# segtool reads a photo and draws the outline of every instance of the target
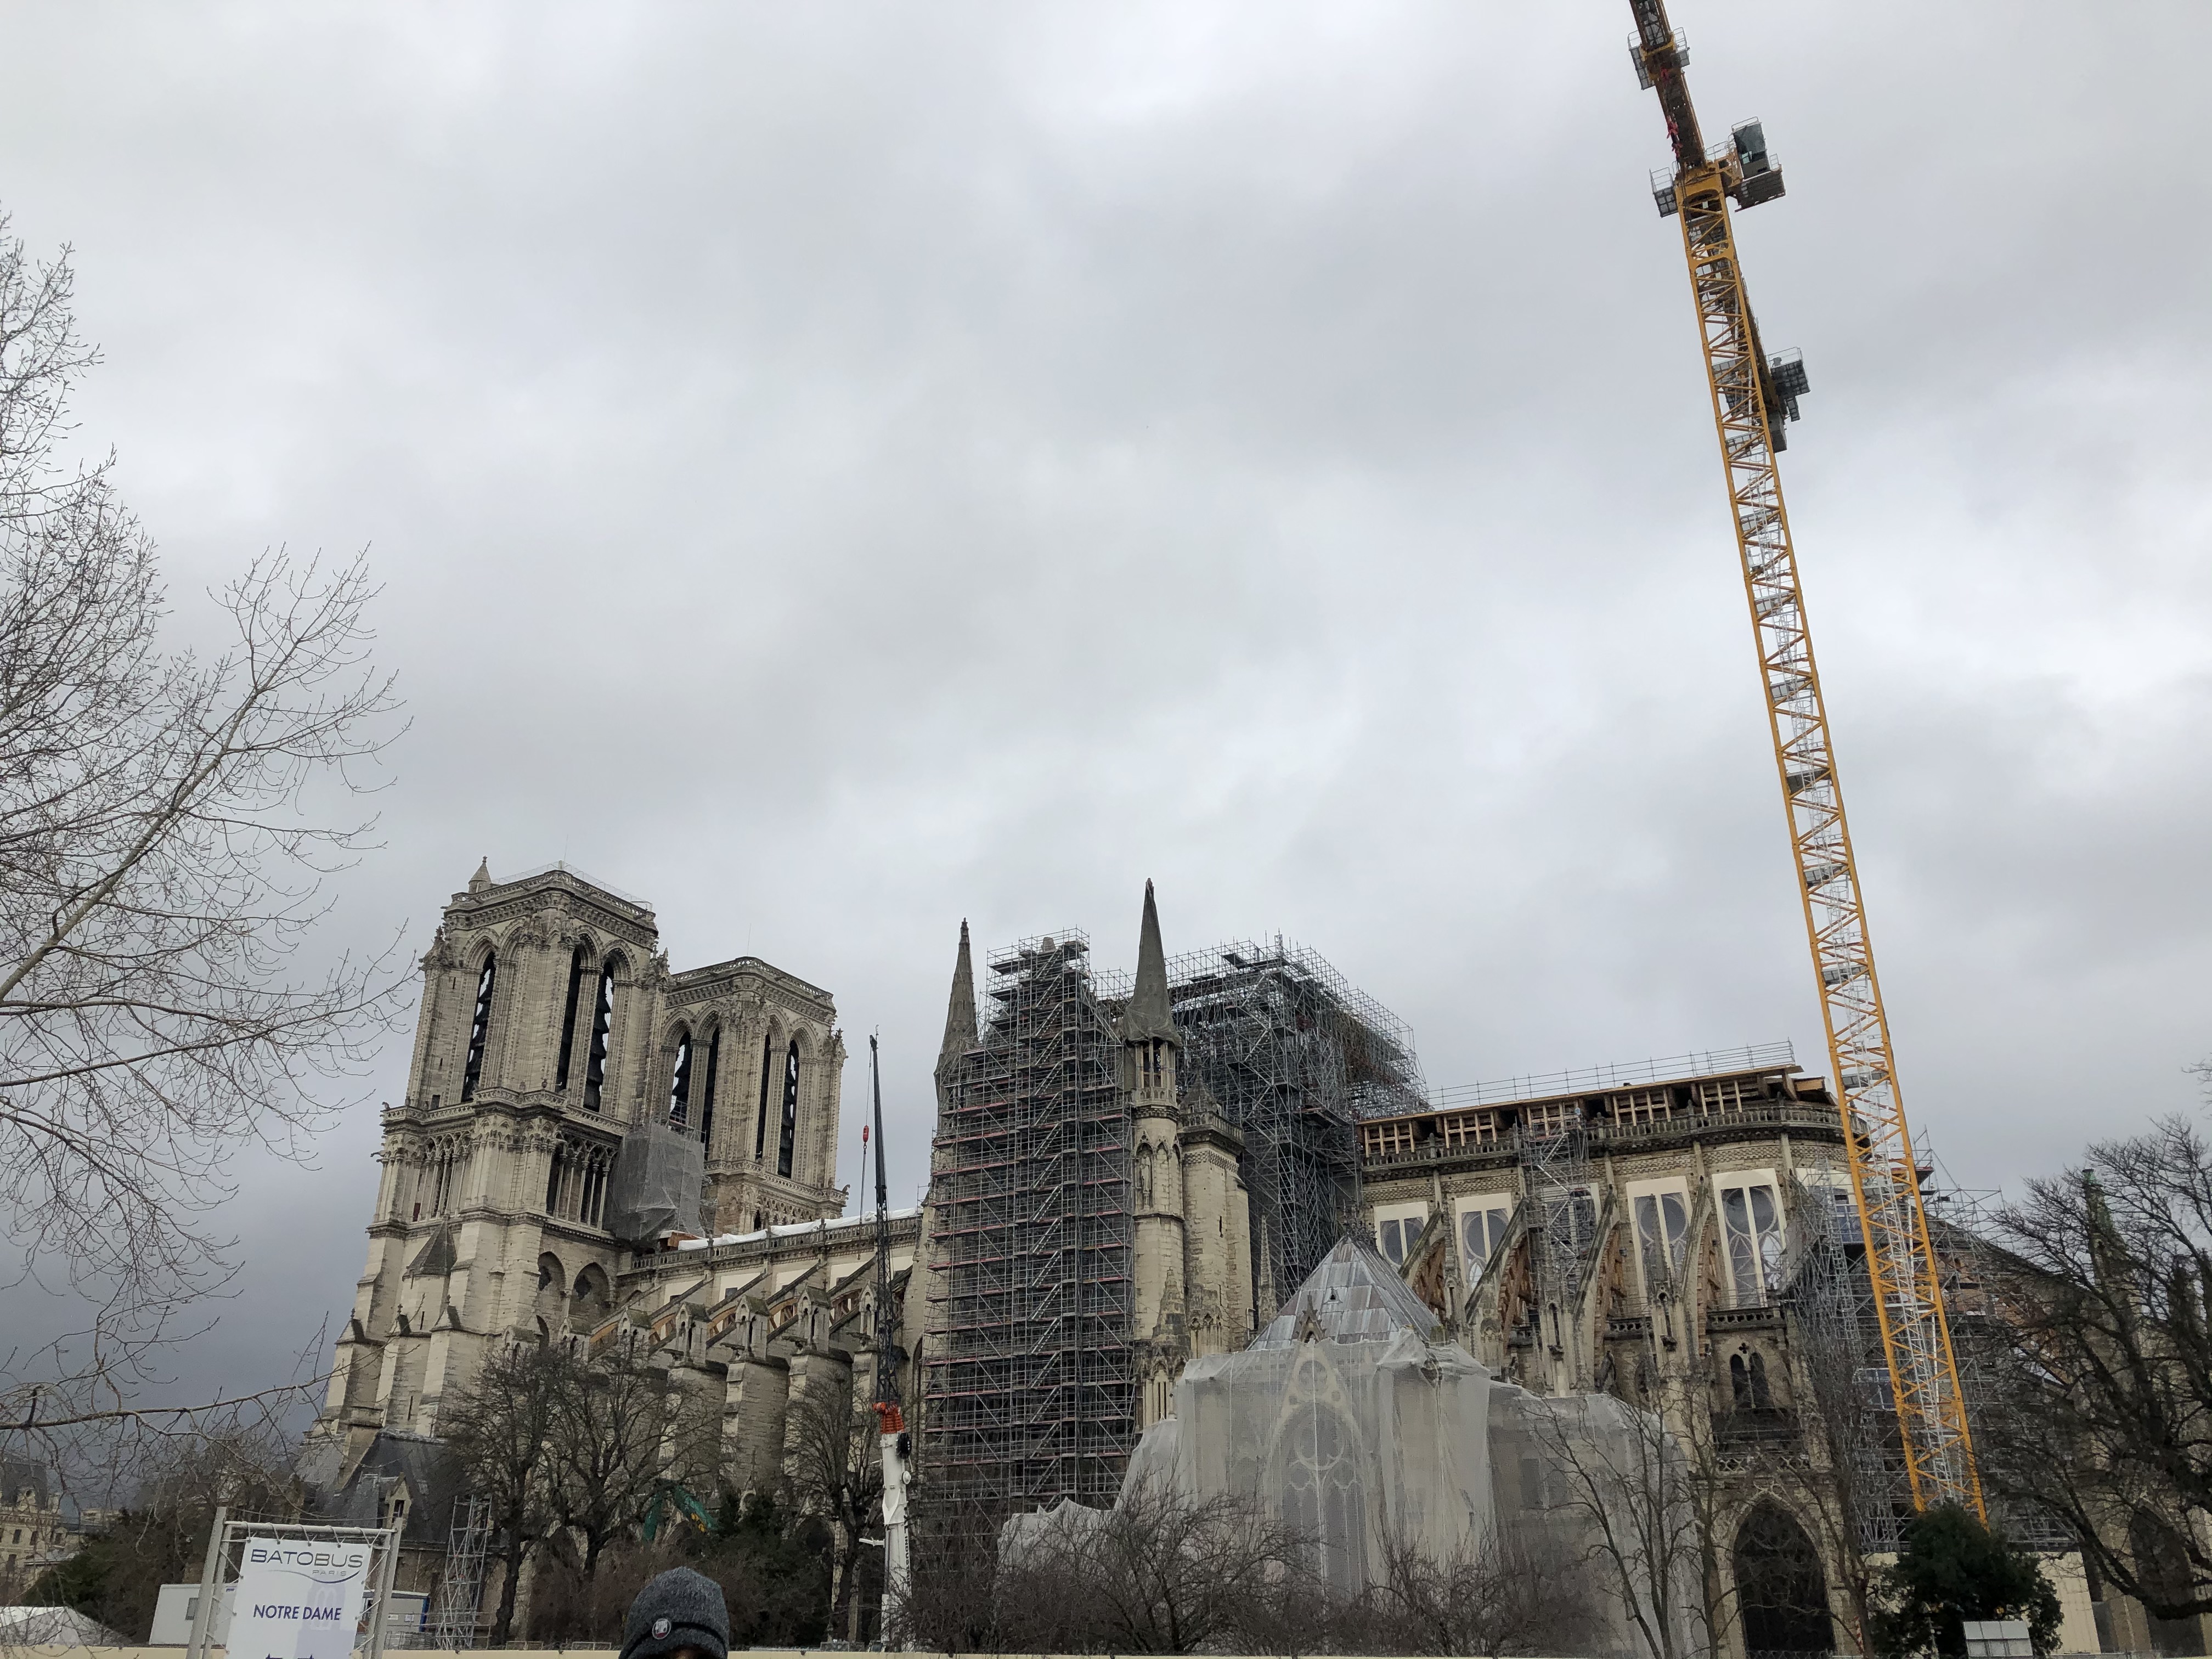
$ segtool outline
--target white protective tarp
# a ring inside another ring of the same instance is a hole
[[[1232,1494],[1259,1504],[1318,1542],[1322,1571],[1340,1592],[1357,1595],[1380,1570],[1385,1535],[1410,1540],[1441,1559],[1487,1541],[1493,1520],[1488,1437],[1492,1375],[1461,1347],[1430,1340],[1435,1318],[1370,1246],[1350,1238],[1338,1244],[1273,1322],[1245,1351],[1192,1360],[1176,1389],[1176,1416],[1147,1431],[1130,1464],[1130,1480],[1165,1479],[1191,1495]]]
[[[1349,1237],[1339,1243],[1267,1328],[1243,1351],[1191,1360],[1175,1389],[1175,1414],[1146,1430],[1131,1459],[1123,1489],[1155,1482],[1201,1500],[1227,1492],[1254,1503],[1316,1541],[1319,1568],[1339,1592],[1353,1596],[1383,1580],[1385,1540],[1403,1540],[1437,1562],[1480,1557],[1505,1528],[1516,1547],[1585,1566],[1590,1611],[1608,1628],[1593,1633],[1601,1651],[1625,1654],[1635,1646],[1615,1576],[1589,1571],[1597,1532],[1566,1469],[1632,1468],[1648,1418],[1605,1395],[1543,1399],[1498,1380],[1461,1346],[1441,1339],[1434,1316],[1369,1242]],[[1059,1528],[1091,1523],[1091,1512],[1063,1507],[1009,1519],[1001,1546],[1018,1550]]]

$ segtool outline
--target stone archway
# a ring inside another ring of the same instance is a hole
[[[1828,1654],[1835,1650],[1825,1575],[1814,1545],[1796,1519],[1775,1503],[1762,1501],[1753,1505],[1738,1527],[1733,1550],[1733,1566],[1746,1653]]]

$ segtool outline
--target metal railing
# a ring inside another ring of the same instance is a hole
[[[1429,1097],[1434,1109],[1446,1110],[1513,1103],[1606,1089],[1657,1084],[1751,1071],[1795,1070],[1794,1043],[1784,1041],[1544,1074],[1530,1074],[1434,1090]]]

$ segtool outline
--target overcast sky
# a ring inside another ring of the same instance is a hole
[[[204,620],[196,596],[265,545],[373,550],[381,647],[414,714],[384,801],[387,847],[343,882],[329,947],[406,929],[416,951],[483,855],[502,874],[561,858],[653,903],[678,969],[751,951],[835,992],[851,1048],[842,1169],[855,1173],[867,1031],[881,1029],[897,1202],[917,1190],[947,973],[963,915],[982,946],[1080,925],[1106,965],[1129,967],[1148,876],[1171,951],[1277,930],[1317,950],[1411,1024],[1435,1085],[1784,1038],[1827,1070],[1679,245],[1648,193],[1664,129],[1629,67],[1622,4],[1170,5],[6,5],[0,197],[34,250],[74,245],[82,325],[107,352],[79,413],[164,551],[185,638]],[[1812,386],[1784,469],[1911,1115],[1960,1183],[1996,1186],[2197,1100],[2185,1066],[2210,1053],[2206,735],[2212,719],[2211,9],[2199,4],[1824,7],[1680,0],[1707,131],[1761,116],[1790,192],[1740,229],[1766,343],[1802,348]],[[248,1162],[232,1218],[248,1267],[220,1328],[179,1359],[184,1384],[255,1385],[353,1291],[375,1178],[374,1100],[404,1090],[404,1039],[308,1178]]]

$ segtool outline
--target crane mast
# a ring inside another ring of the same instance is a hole
[[[1777,761],[1872,1289],[1915,1510],[1953,1502],[1984,1513],[1938,1273],[1899,1085],[1776,459],[1808,382],[1796,359],[1766,357],[1747,295],[1729,212],[1781,196],[1784,187],[1759,123],[1745,123],[1708,153],[1683,74],[1687,47],[1668,23],[1662,0],[1630,0],[1637,30],[1629,45],[1640,82],[1658,94],[1675,161],[1670,174],[1652,180],[1660,213],[1680,220]]]

